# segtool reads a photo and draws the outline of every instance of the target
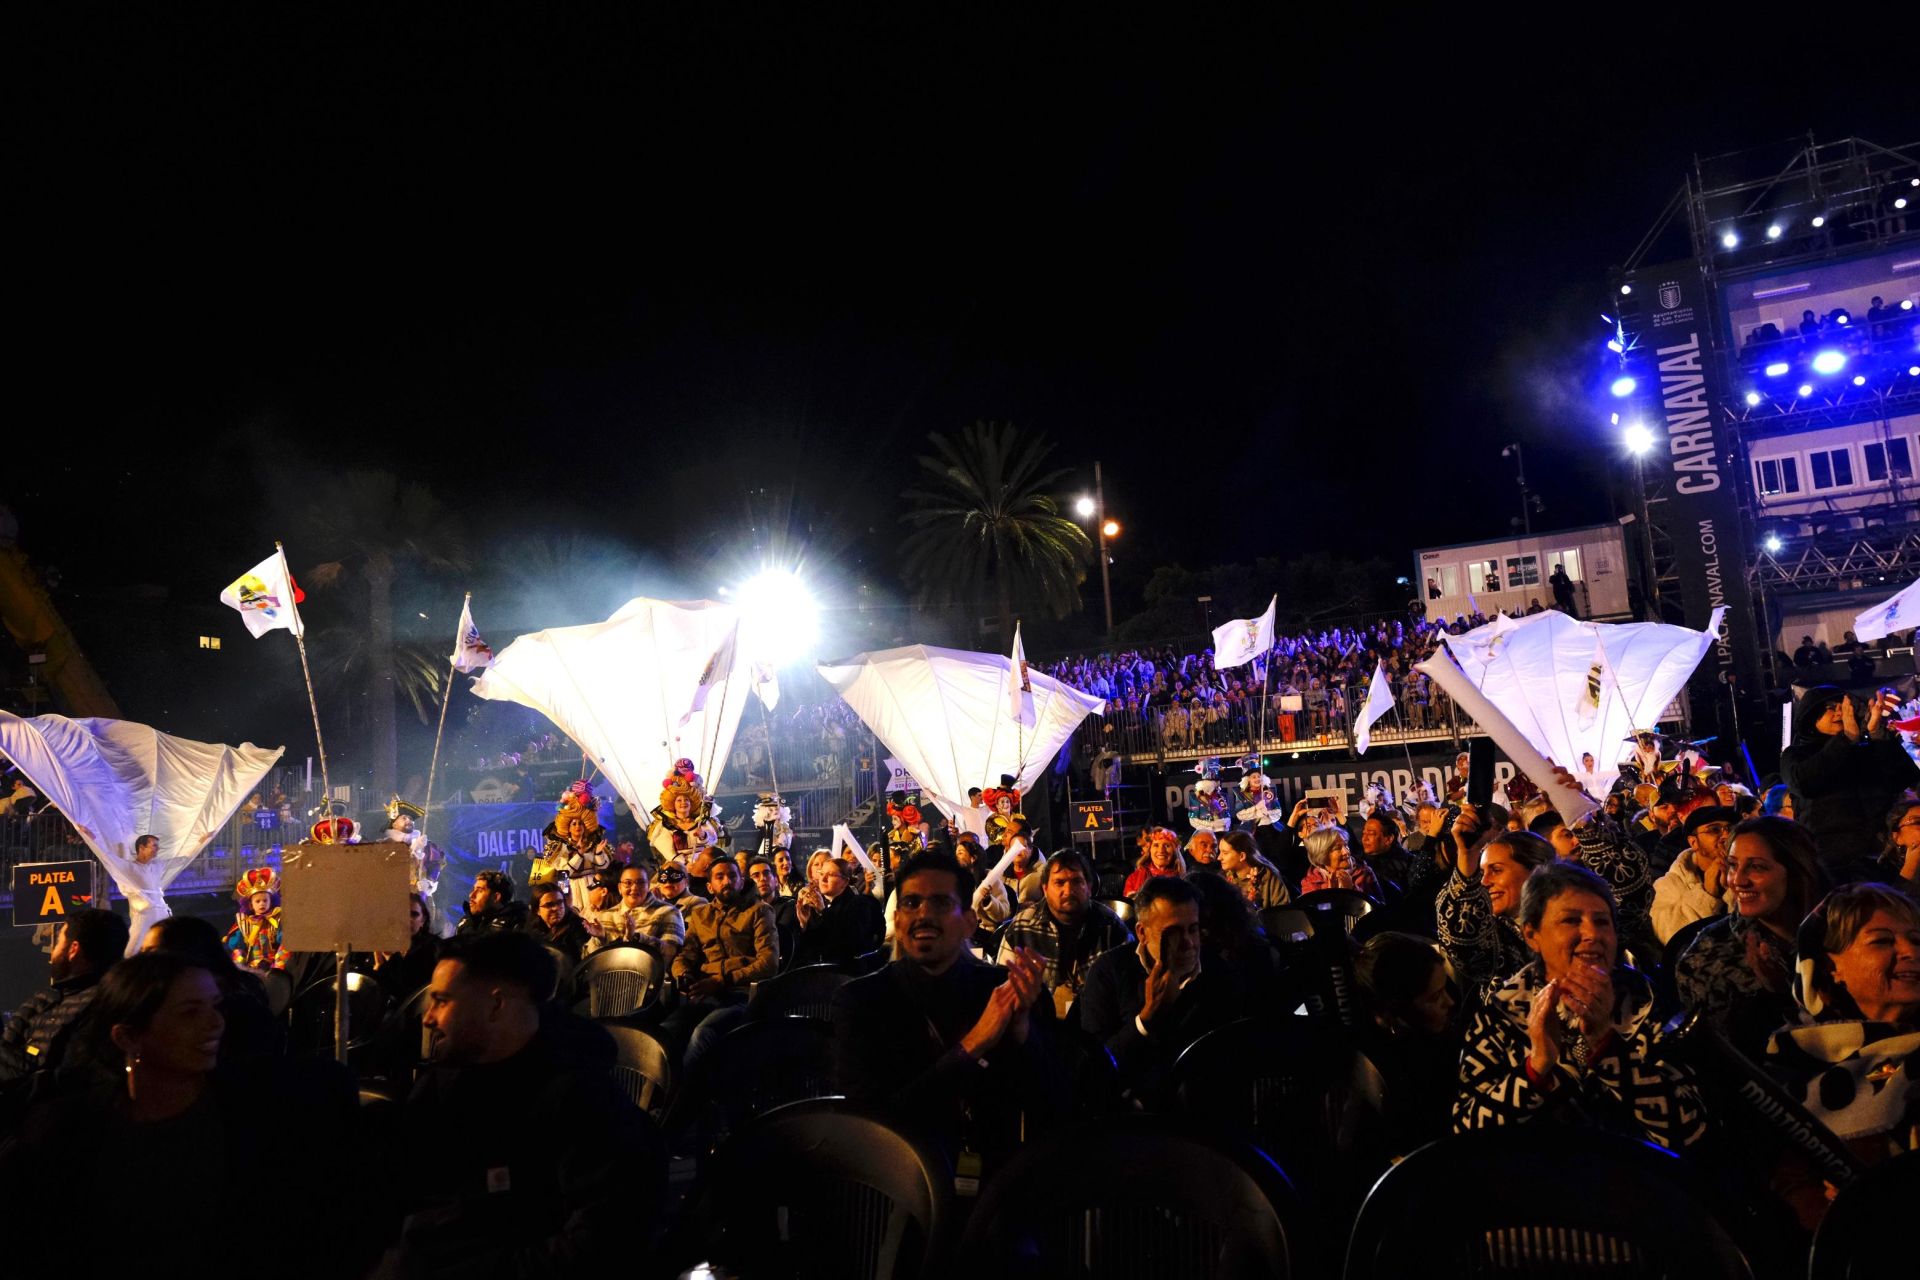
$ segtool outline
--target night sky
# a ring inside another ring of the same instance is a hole
[[[1078,491],[1105,462],[1124,617],[1147,569],[1320,549],[1405,563],[1411,547],[1499,534],[1518,505],[1501,442],[1522,440],[1548,528],[1606,519],[1604,407],[1582,398],[1600,341],[1607,269],[1633,249],[1697,153],[1853,134],[1896,145],[1920,136],[1910,57],[1874,69],[1871,33],[1839,31],[1817,51],[1778,30],[1743,38],[1677,17],[1592,12],[1593,31],[1523,49],[1512,33],[1378,17],[1322,30],[1283,17],[1214,25],[886,8],[869,17],[704,5],[625,7],[605,17],[356,14],[251,6],[80,19],[69,5],[41,10],[13,41],[27,68],[9,130],[13,404],[0,489],[31,555],[82,595],[150,584],[199,610],[342,468],[394,468],[426,482],[486,540],[529,531],[623,548],[659,589],[705,594],[752,487],[784,487],[817,534],[813,564],[891,591],[898,487],[928,431],[999,419],[1051,434]],[[89,652],[121,640],[84,608]]]

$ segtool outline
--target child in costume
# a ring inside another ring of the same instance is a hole
[[[272,869],[263,867],[249,870],[238,881],[234,894],[244,909],[236,916],[236,924],[225,937],[225,945],[237,965],[258,970],[285,969],[289,954],[284,944],[277,874]]]

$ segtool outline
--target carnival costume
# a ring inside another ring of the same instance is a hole
[[[889,794],[887,810],[891,823],[885,836],[889,870],[899,862],[923,850],[925,846],[923,815],[914,798],[904,791],[895,791]]]
[[[290,956],[284,944],[278,877],[271,868],[261,867],[248,870],[236,884],[235,895],[245,909],[237,915],[235,925],[225,937],[224,944],[237,965],[257,969],[284,969]],[[253,914],[250,900],[258,893],[272,894],[273,904],[265,916]]]
[[[674,769],[663,781],[659,807],[653,810],[647,840],[662,867],[672,864],[688,865],[703,851],[718,843],[719,833],[712,816],[716,807],[712,805],[690,760],[683,758],[675,763]],[[678,807],[683,799],[686,803],[686,813],[682,816]]]
[[[445,858],[444,852],[430,842],[413,824],[424,816],[424,810],[394,795],[386,807],[390,825],[383,834],[383,840],[408,845],[410,854],[409,891],[424,895],[430,902],[436,893]]]
[[[1200,762],[1201,779],[1195,785],[1187,810],[1190,825],[1194,831],[1207,831],[1218,834],[1229,830],[1233,824],[1228,796],[1222,791],[1219,781],[1221,766],[1218,757],[1210,757]]]
[[[591,910],[587,895],[589,875],[606,867],[611,862],[611,844],[601,825],[596,801],[591,784],[583,779],[570,784],[560,798],[555,819],[544,829],[542,851],[533,858],[528,883],[553,882],[569,899],[578,914]]]
[[[759,836],[755,856],[771,858],[776,850],[792,850],[791,810],[777,793],[759,793],[751,821]]]
[[[309,816],[320,815],[309,827],[310,842],[321,844],[351,844],[359,842],[357,824],[344,814],[344,805],[338,801],[326,801],[309,811]]]
[[[1014,776],[1002,774],[1000,780],[1000,786],[986,789],[982,795],[982,802],[988,811],[985,825],[987,839],[990,844],[1004,844],[1008,822],[1011,817],[1021,814],[1021,795],[1015,785],[1017,780]]]

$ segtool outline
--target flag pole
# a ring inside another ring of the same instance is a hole
[[[332,819],[331,806],[332,801],[328,763],[317,708],[317,702],[304,643],[304,624],[300,621],[292,576],[285,556],[283,544],[276,539],[276,554],[288,585],[289,608],[296,625],[292,629],[295,636],[309,700],[323,780],[323,803],[326,807],[323,818]]]
[[[457,668],[450,657],[448,674],[446,678],[435,741],[431,761],[426,795],[422,806],[421,833],[425,834],[428,814],[430,813],[437,770],[437,760],[440,753],[446,715],[450,701],[451,685]],[[464,620],[468,615],[467,610],[470,605],[471,593],[467,592],[463,600],[462,621],[456,623],[457,636],[453,652],[458,656],[464,639]]]

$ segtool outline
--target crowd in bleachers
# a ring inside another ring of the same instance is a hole
[[[414,896],[405,950],[356,958],[348,1066],[328,1061],[332,958],[284,950],[268,878],[248,878],[232,930],[175,917],[133,942],[121,917],[79,906],[52,939],[49,984],[0,1031],[0,1198],[16,1206],[52,1186],[114,1227],[81,1246],[97,1269],[195,1275],[233,1260],[232,1206],[273,1223],[274,1271],[331,1276],[676,1274],[708,1260],[739,1274],[992,1274],[1063,1274],[1127,1250],[1189,1251],[1191,1274],[1371,1273],[1410,1222],[1399,1158],[1433,1196],[1433,1170],[1493,1161],[1444,1245],[1479,1266],[1501,1232],[1574,1232],[1513,1245],[1536,1273],[1564,1273],[1595,1247],[1694,1274],[1719,1238],[1759,1274],[1799,1274],[1813,1230],[1893,1175],[1912,1193],[1920,1092],[1920,772],[1887,728],[1894,698],[1859,701],[1822,687],[1801,699],[1779,786],[1762,797],[1688,759],[1640,768],[1570,828],[1543,793],[1577,786],[1570,774],[1510,781],[1501,804],[1467,799],[1464,764],[1441,795],[1369,796],[1352,816],[1306,803],[1277,815],[1254,773],[1224,833],[1148,830],[1132,868],[1042,844],[1008,791],[949,825],[896,802],[883,844],[794,858],[770,819],[757,846],[652,860],[646,848],[577,885],[481,873],[450,938]],[[1315,636],[1284,655],[1311,670],[1407,637],[1391,629]],[[1581,1197],[1601,1168],[1683,1199],[1684,1212]],[[78,1246],[63,1234],[26,1232],[9,1243],[21,1275],[51,1271]],[[1175,657],[1135,654],[1131,683],[1150,686]],[[1549,1211],[1531,1185],[1560,1178],[1572,1199]],[[1654,1166],[1635,1143],[1682,1156]]]
[[[1872,295],[1864,311],[1841,305],[1823,314],[1804,308],[1799,319],[1784,330],[1771,320],[1748,331],[1741,348],[1742,365],[1752,374],[1762,374],[1767,366],[1783,363],[1796,375],[1811,374],[1813,358],[1822,351],[1836,351],[1852,359],[1879,356],[1910,357],[1915,348],[1916,333],[1920,333],[1920,310],[1911,299],[1898,299],[1890,303],[1881,295]],[[1911,361],[1899,359],[1901,369]]]

